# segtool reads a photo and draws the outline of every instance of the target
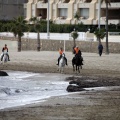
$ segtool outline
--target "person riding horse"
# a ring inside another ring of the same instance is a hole
[[[4,52],[7,52],[8,60],[9,61],[10,61],[9,57],[7,44],[5,44],[4,48],[3,46],[2,52],[1,61],[2,61],[4,54]]]
[[[58,59],[58,63],[55,65],[59,65],[59,62],[62,56],[62,55],[64,52],[62,48],[62,46],[59,50],[59,53],[60,55]],[[67,59],[68,58],[64,57],[66,62],[66,65],[69,65],[67,63]]]
[[[78,56],[82,62],[83,60],[82,54],[78,46],[77,45],[74,49],[74,51],[75,57],[73,59],[75,60]],[[83,63],[82,64],[83,66]]]

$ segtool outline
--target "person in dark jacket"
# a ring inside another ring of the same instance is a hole
[[[99,56],[101,56],[103,51],[103,45],[101,44],[99,44],[98,47]]]

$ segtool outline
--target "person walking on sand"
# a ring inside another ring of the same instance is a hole
[[[3,60],[4,52],[7,52],[8,60],[9,61],[10,61],[9,57],[7,44],[6,43],[2,50],[1,61]]]
[[[100,43],[98,46],[99,57],[100,55],[101,57],[103,50],[103,45]]]
[[[59,62],[61,58],[63,53],[64,53],[62,46],[59,50],[59,53],[60,55],[58,59],[58,63],[55,65],[59,65]],[[66,65],[68,65],[67,62],[67,58],[65,56]]]

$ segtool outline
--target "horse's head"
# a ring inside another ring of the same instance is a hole
[[[79,57],[80,56],[82,55],[82,54],[80,50],[78,52]]]
[[[65,53],[62,53],[62,57],[65,57]]]

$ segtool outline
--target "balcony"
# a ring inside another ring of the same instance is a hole
[[[65,24],[66,23],[66,19],[59,19],[59,16],[55,21],[56,24]]]
[[[89,8],[90,4],[88,3],[79,3],[79,8]]]
[[[68,8],[68,4],[66,3],[59,3],[58,6],[58,8]]]
[[[120,8],[120,2],[114,2],[116,3],[111,3],[110,9],[111,8]]]
[[[111,3],[111,5],[107,7],[109,7],[109,9],[110,9],[114,8],[112,9],[117,8],[119,8],[120,6],[120,2],[114,2],[116,3]],[[106,4],[104,2],[102,5],[101,3],[101,8],[106,8]],[[98,9],[99,4],[97,2],[96,7]]]
[[[37,3],[37,8],[47,8],[48,4],[48,0],[42,0]]]
[[[116,24],[116,25],[120,23],[120,21],[118,20],[110,20],[109,19],[108,24]]]

